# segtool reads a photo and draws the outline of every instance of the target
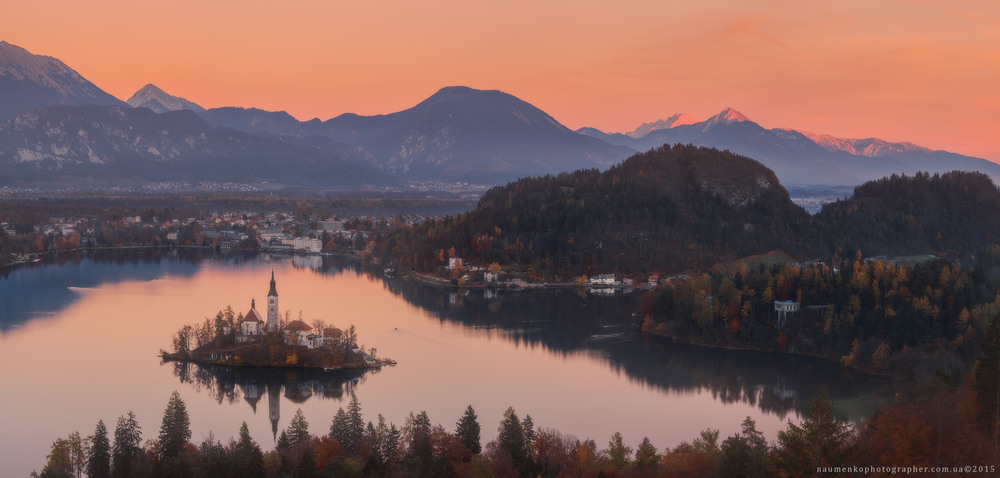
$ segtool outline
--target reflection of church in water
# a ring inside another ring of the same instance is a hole
[[[363,378],[366,373],[374,373],[378,371],[324,371],[320,369],[288,370],[269,368],[234,367],[222,365],[204,365],[177,361],[174,372],[183,382],[195,382],[207,389],[212,397],[221,403],[237,404],[241,397],[250,407],[255,415],[262,399],[267,396],[268,417],[271,423],[273,435],[276,441],[280,418],[280,404],[282,398],[298,405],[312,398],[343,400],[344,396],[353,393],[353,389]]]
[[[248,402],[256,415],[257,409],[257,404],[263,396],[265,387],[267,391],[268,401],[268,413],[272,427],[273,437],[276,438],[280,416],[280,397],[282,385],[278,383],[274,383],[266,385],[252,381],[245,384],[239,384],[243,394],[244,400]]]

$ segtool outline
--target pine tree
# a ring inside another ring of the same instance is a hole
[[[328,436],[340,443],[342,448],[345,441],[348,440],[348,429],[349,427],[347,415],[343,408],[339,408],[332,421]]]
[[[246,422],[243,422],[239,432],[239,439],[236,444],[233,456],[235,476],[251,478],[263,478],[264,472],[263,454],[258,445],[254,443],[250,435]]]
[[[178,392],[174,391],[171,395],[165,410],[159,435],[160,451],[163,457],[169,459],[178,457],[191,438],[190,421],[185,405]]]
[[[379,413],[377,426],[369,422],[367,428],[366,439],[370,442],[373,454],[377,458],[379,466],[387,463],[394,457],[399,443],[400,433],[399,429],[392,425],[391,427],[387,425],[383,416]]]
[[[311,437],[308,428],[308,424],[301,409],[298,408],[287,429],[287,437],[290,447],[293,447],[298,444],[308,442]]]
[[[280,451],[289,449],[291,447],[291,443],[285,430],[282,431],[278,438],[276,442],[276,449]]]
[[[742,432],[728,438],[721,445],[721,473],[723,477],[764,477],[774,475],[768,466],[769,455],[767,442],[762,433],[756,429],[756,424],[752,418],[748,417],[742,422]]]
[[[391,462],[396,455],[401,439],[402,431],[393,424],[390,424],[389,429],[381,446],[380,451],[384,459],[387,463]],[[382,421],[381,416],[380,418],[380,424]]]
[[[111,474],[111,449],[109,441],[108,432],[103,420],[99,420],[93,436],[87,460],[86,469],[87,476],[90,478],[110,478]]]
[[[365,430],[365,425],[361,413],[361,407],[356,395],[353,395],[347,410],[347,431],[346,440],[341,443],[345,452],[350,456],[357,456],[360,450],[364,440]]]
[[[520,468],[525,464],[527,456],[524,430],[522,424],[513,407],[509,407],[504,413],[504,417],[498,428],[497,444],[501,450],[509,454],[515,466]]]
[[[431,423],[428,415],[426,411],[422,411],[415,416],[411,413],[407,420],[405,427],[408,433],[409,447],[408,455],[419,460],[420,466],[423,470],[428,470],[433,460],[433,445],[431,439]]]
[[[481,430],[478,418],[473,408],[470,403],[467,408],[464,414],[457,423],[455,435],[459,438],[462,443],[473,455],[477,455],[481,453]]]
[[[637,449],[635,455],[635,461],[636,467],[640,470],[655,470],[660,458],[657,453],[657,449],[652,444],[648,437],[645,437]]]
[[[526,415],[522,423],[522,427],[524,431],[525,443],[525,448],[530,449],[535,437],[535,432],[533,424],[533,420],[530,415]]]
[[[112,453],[112,476],[115,478],[125,478],[129,476],[134,462],[141,452],[141,428],[136,420],[133,412],[129,411],[127,416],[120,416],[116,424],[115,437]]]
[[[777,464],[788,476],[812,476],[818,467],[837,466],[847,464],[854,452],[857,443],[852,426],[834,417],[832,406],[826,397],[826,392],[822,391],[811,403],[810,412],[799,427],[789,421],[787,430],[778,432],[778,447],[776,451]]]

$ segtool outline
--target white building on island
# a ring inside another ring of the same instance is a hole
[[[343,332],[339,328],[329,327],[314,331],[312,326],[301,320],[295,320],[281,327],[278,309],[278,295],[276,289],[276,283],[273,270],[267,297],[268,301],[267,316],[266,320],[256,308],[255,300],[251,299],[251,307],[236,331],[236,343],[245,343],[260,340],[270,332],[279,332],[285,343],[299,345],[314,349],[341,343],[344,337]]]

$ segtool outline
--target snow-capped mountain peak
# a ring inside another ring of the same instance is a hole
[[[65,98],[79,92],[73,90],[80,89],[89,82],[58,59],[47,56],[35,55],[20,47],[0,40],[0,76],[20,81],[29,81],[57,91]]]
[[[0,121],[11,118],[24,110],[57,105],[87,105],[91,104],[112,105],[125,105],[121,101],[105,92],[58,59],[52,57],[34,54],[19,46],[0,40]]]
[[[641,125],[633,131],[625,134],[633,138],[640,138],[653,131],[669,129],[674,127],[698,123],[698,121],[694,116],[682,113],[672,115],[665,119],[658,120],[650,123],[645,123]]]
[[[910,152],[920,152],[929,153],[933,150],[909,142],[893,143],[876,138],[853,139],[847,138],[839,138],[826,134],[818,134],[800,130],[795,130],[818,145],[829,151],[836,152],[842,151],[854,155],[873,157]]]
[[[151,109],[156,112],[161,113],[168,111],[176,111],[186,109],[198,112],[204,112],[204,108],[183,98],[168,94],[158,87],[152,84],[147,84],[134,94],[127,102],[130,105],[135,108],[142,107],[146,107]]]
[[[728,107],[721,112],[705,121],[704,124],[703,131],[706,131],[718,125],[723,124],[727,125],[732,123],[749,121],[751,120],[738,111],[730,107]]]

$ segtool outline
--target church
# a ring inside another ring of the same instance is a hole
[[[278,306],[278,294],[276,290],[276,283],[273,270],[270,283],[270,289],[267,296],[267,316],[266,323],[256,308],[255,299],[251,299],[251,306],[249,311],[241,322],[239,332],[237,336],[237,342],[240,343],[257,340],[268,332],[275,332],[279,330]]]
[[[267,312],[266,321],[256,308],[255,298],[251,300],[251,308],[243,318],[237,330],[236,343],[244,343],[258,341],[270,332],[281,332],[285,343],[302,345],[311,348],[317,348],[336,343],[343,335],[341,330],[336,328],[328,328],[313,334],[312,327],[300,320],[296,320],[281,326],[279,317],[278,296],[274,274],[272,269],[269,291],[267,295]]]

